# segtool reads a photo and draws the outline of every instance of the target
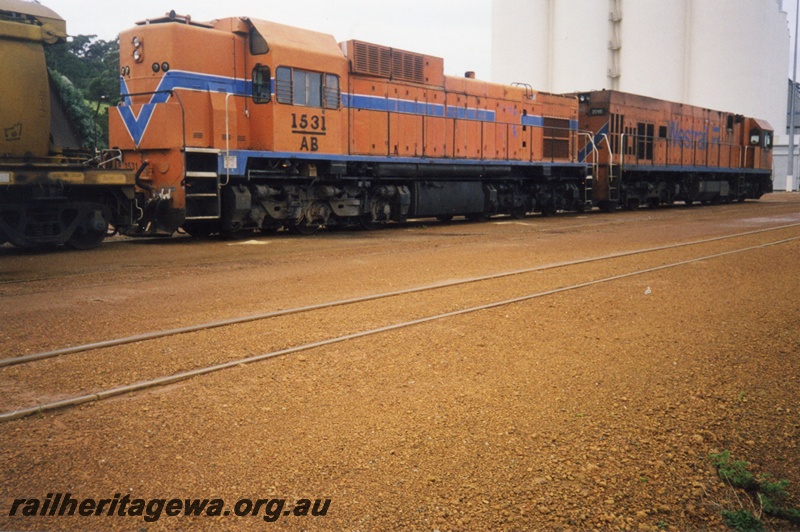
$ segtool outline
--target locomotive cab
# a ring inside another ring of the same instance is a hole
[[[772,149],[773,143],[773,131],[761,129],[757,127],[750,130],[750,145],[756,147],[760,147],[766,150]]]

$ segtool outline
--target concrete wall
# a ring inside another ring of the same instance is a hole
[[[790,58],[790,38],[787,17],[776,0],[493,0],[492,79],[498,82],[525,82],[538,89],[557,93],[606,88],[619,90],[762,118],[770,122],[776,133],[776,144],[786,144],[786,82]],[[785,166],[776,172],[776,188],[785,186]]]

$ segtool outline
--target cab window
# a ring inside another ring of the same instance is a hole
[[[270,72],[270,68],[261,64],[257,64],[253,70],[252,75],[252,96],[254,103],[261,104],[271,102]]]
[[[275,90],[276,98],[279,103],[301,106],[332,109],[338,109],[341,103],[341,95],[339,83],[339,77],[333,74],[326,74],[287,67],[277,67],[276,72],[276,85]]]
[[[279,67],[276,71],[276,98],[279,103],[288,104],[292,104],[292,72],[290,68],[284,67]]]
[[[292,78],[293,88],[293,103],[295,105],[322,108],[322,74],[294,69]]]
[[[325,107],[328,109],[338,109],[341,103],[341,94],[338,76],[333,74],[326,74],[325,79]]]

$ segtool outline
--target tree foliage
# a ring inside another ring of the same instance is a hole
[[[96,35],[79,35],[66,42],[45,47],[46,60],[70,119],[86,145],[94,145],[101,148],[107,146],[108,122],[106,112],[97,116],[96,109],[102,100],[104,104],[115,105],[119,102],[119,40],[107,41],[97,39]]]
[[[79,89],[87,100],[99,101],[103,95],[108,98],[109,103],[115,105],[119,100],[119,44],[118,39],[111,41],[100,40],[94,35],[79,35],[66,42],[46,47],[46,54],[48,67],[58,72],[70,80],[75,87]]]

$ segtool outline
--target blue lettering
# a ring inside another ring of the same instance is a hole
[[[707,126],[705,130],[681,129],[677,121],[668,121],[668,134],[674,147],[691,148],[696,144],[698,149],[703,150],[707,149],[709,142],[709,137],[711,143],[715,145],[719,145],[721,140],[719,135],[720,129],[717,125],[711,130],[717,135],[711,136]]]

